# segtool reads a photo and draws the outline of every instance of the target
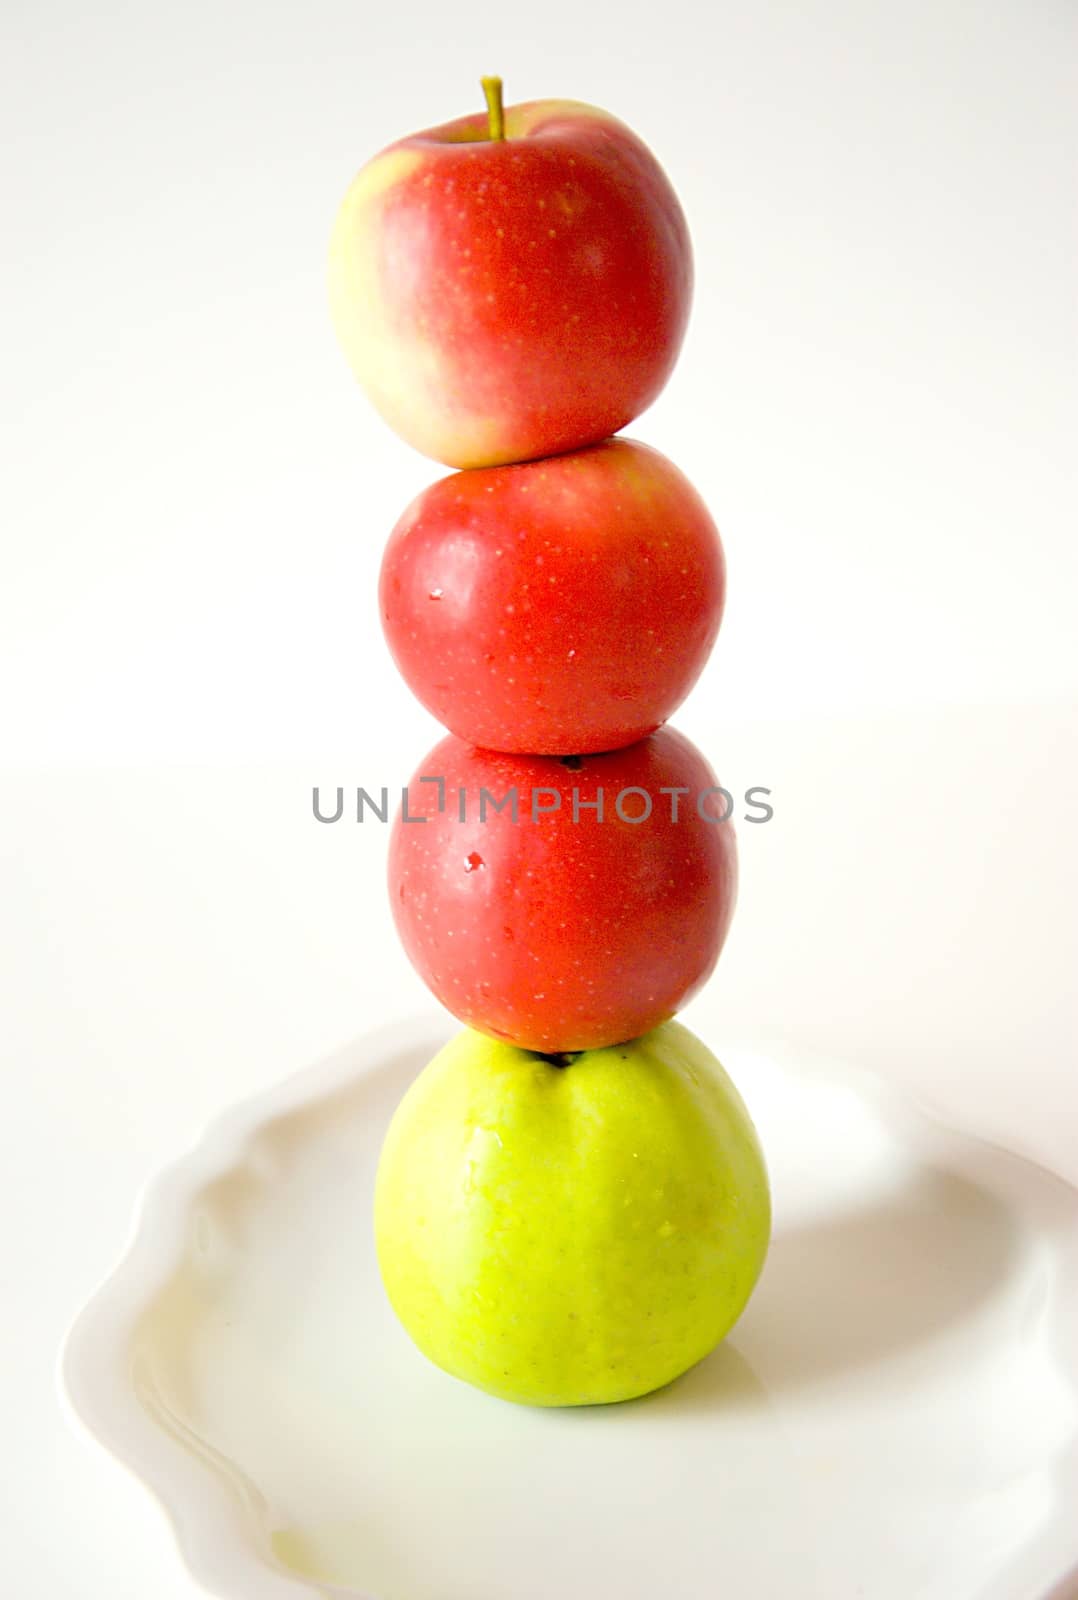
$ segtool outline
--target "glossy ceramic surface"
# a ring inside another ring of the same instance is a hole
[[[739,1049],[719,1050],[756,1120],[770,1164],[775,1204],[775,1242],[757,1294],[726,1345],[667,1390],[626,1406],[559,1412],[521,1410],[473,1391],[429,1366],[398,1327],[383,1297],[371,1245],[371,1189],[382,1134],[403,1089],[446,1036],[431,1023],[377,1033],[229,1114],[148,1191],[129,1253],[73,1327],[63,1371],[71,1405],[91,1431],[153,1489],[172,1518],[185,1561],[209,1592],[234,1600],[369,1596],[387,1600],[544,1600],[553,1595],[692,1600],[724,1593],[740,1600],[1033,1600],[1070,1594],[1078,1553],[1078,1193],[1025,1160],[945,1128],[886,1089],[847,1070]]]

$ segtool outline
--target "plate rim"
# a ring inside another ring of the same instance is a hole
[[[356,1074],[356,1056],[437,1050],[460,1026],[447,1014],[428,1009],[364,1030],[337,1048],[232,1102],[212,1116],[182,1151],[147,1177],[138,1192],[125,1242],[104,1275],[82,1301],[60,1344],[54,1378],[61,1410],[74,1431],[111,1457],[142,1487],[165,1520],[188,1578],[216,1600],[377,1600],[376,1596],[301,1577],[254,1547],[241,1497],[175,1442],[145,1411],[124,1368],[125,1338],[152,1297],[173,1274],[185,1240],[185,1218],[194,1195],[233,1165],[260,1126],[327,1095]],[[853,1089],[887,1119],[945,1143],[962,1142],[986,1158],[1032,1168],[1049,1189],[1078,1209],[1078,1186],[1034,1157],[1018,1141],[1007,1145],[954,1122],[930,1097],[909,1090],[869,1068],[835,1060],[815,1048],[803,1048],[784,1035],[761,1033],[728,1038],[725,1050],[785,1061],[796,1054],[799,1069]],[[1078,1594],[1078,1536],[1072,1552],[1042,1600],[1065,1600]],[[1078,1429],[1069,1453],[1078,1480]],[[1078,1350],[1078,1304],[1072,1317]],[[1078,1257],[1078,1225],[1072,1242]]]

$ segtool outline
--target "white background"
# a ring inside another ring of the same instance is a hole
[[[679,189],[695,239],[698,295],[684,355],[665,395],[631,431],[668,451],[711,503],[731,567],[727,622],[707,675],[676,721],[707,750],[729,788],[772,787],[775,820],[742,830],[742,903],[719,975],[688,1018],[709,1040],[780,1035],[897,1077],[968,1123],[1078,1177],[1074,1001],[1078,731],[1075,250],[1076,10],[1061,0],[602,4],[372,6],[360,0],[78,6],[71,0],[7,0],[0,103],[3,221],[0,656],[0,900],[5,1448],[0,1465],[3,1585],[21,1596],[190,1597],[162,1521],[139,1490],[65,1428],[53,1389],[62,1329],[121,1249],[138,1186],[220,1107],[426,999],[393,939],[381,885],[384,829],[312,821],[311,786],[400,784],[438,734],[391,671],[373,590],[384,537],[408,499],[439,472],[392,438],[367,407],[335,347],[325,311],[324,251],[335,208],[356,166],[393,138],[479,105],[478,74],[501,71],[510,100],[569,95],[607,106],[647,138]]]

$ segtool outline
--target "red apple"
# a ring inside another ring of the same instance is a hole
[[[563,758],[515,755],[474,748],[451,735],[436,746],[409,785],[390,840],[389,886],[393,913],[406,953],[437,998],[463,1022],[496,1037],[544,1054],[597,1048],[638,1036],[668,1018],[692,996],[714,967],[731,919],[736,890],[736,847],[727,804],[704,757],[684,736],[666,728],[627,748],[603,754]],[[601,789],[603,814],[594,810]]]
[[[390,538],[382,566],[379,598],[386,636],[399,669],[419,699],[449,730],[471,743],[502,751],[564,754],[609,750],[632,743],[660,726],[687,695],[708,657],[721,620],[726,575],[721,544],[707,509],[683,475],[659,452],[628,440],[610,440],[591,448],[536,462],[453,474],[426,489],[404,513]]]
[[[359,380],[387,422],[418,450],[455,467],[487,466],[570,450],[592,443],[625,426],[655,399],[669,375],[682,341],[691,295],[691,249],[684,217],[669,181],[645,145],[623,124],[599,109],[572,101],[546,100],[510,107],[504,112],[504,138],[493,138],[487,113],[472,115],[400,140],[361,169],[344,198],[330,248],[330,298],[337,334]]]

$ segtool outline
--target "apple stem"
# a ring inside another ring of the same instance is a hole
[[[488,116],[489,139],[496,142],[505,140],[504,114],[502,95],[502,79],[497,76],[488,76],[481,79],[481,84],[487,104]]]

